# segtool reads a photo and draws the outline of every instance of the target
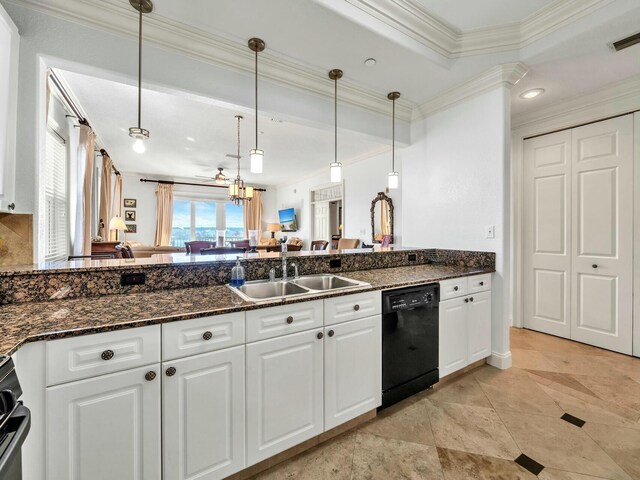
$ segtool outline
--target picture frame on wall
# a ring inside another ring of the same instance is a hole
[[[136,221],[136,211],[132,210],[125,210],[124,220],[127,221]]]
[[[128,234],[129,233],[137,233],[137,224],[126,224]]]
[[[137,199],[125,198],[123,201],[123,203],[125,208],[136,208],[137,206]]]

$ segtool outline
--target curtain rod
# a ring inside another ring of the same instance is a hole
[[[54,71],[50,69],[49,76],[58,91],[61,95],[80,123],[84,124],[90,127],[88,122],[74,102],[64,87]]]
[[[147,183],[153,183],[173,185],[177,185],[196,186],[212,188],[223,188],[228,189],[228,186],[218,185],[211,185],[195,183],[181,182],[177,181],[157,180],[153,180],[141,178],[140,181]],[[268,190],[261,188],[255,188],[254,186],[254,191],[266,192]]]

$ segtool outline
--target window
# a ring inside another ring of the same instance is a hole
[[[66,260],[69,252],[69,240],[67,186],[67,149],[64,139],[54,131],[49,128],[46,138],[45,207],[45,261],[51,261]]]
[[[204,200],[193,198],[174,198],[171,245],[181,247],[188,241],[207,241],[216,242],[216,230],[225,230],[226,242],[229,246],[231,241],[244,239],[243,207],[220,201]]]

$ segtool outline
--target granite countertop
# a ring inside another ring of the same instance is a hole
[[[0,307],[0,355],[12,355],[23,344],[36,341],[49,340],[156,324],[291,303],[374,290],[380,290],[435,282],[458,277],[493,272],[493,270],[439,265],[419,265],[413,266],[351,272],[338,275],[365,282],[372,286],[340,292],[330,292],[287,299],[257,303],[244,302],[226,286],[216,286],[141,293],[15,304]]]

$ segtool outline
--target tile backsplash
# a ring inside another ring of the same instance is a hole
[[[28,265],[33,263],[33,215],[29,214],[22,214],[0,213],[0,266]]]

